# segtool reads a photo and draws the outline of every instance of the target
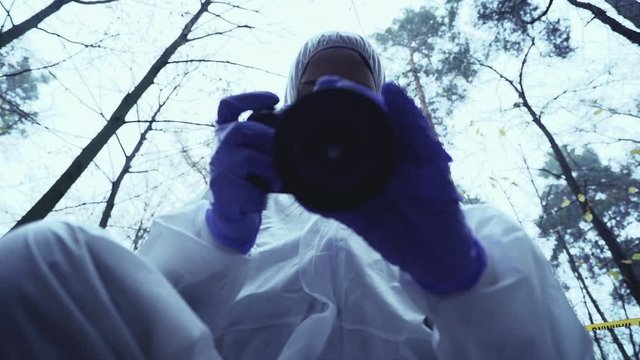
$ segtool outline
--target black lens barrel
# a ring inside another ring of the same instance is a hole
[[[382,191],[391,177],[395,163],[395,139],[393,127],[385,111],[369,97],[347,89],[328,89],[315,92],[301,98],[282,112],[266,116],[264,112],[251,114],[249,120],[258,121],[275,128],[274,149],[274,159],[277,172],[283,182],[284,192],[292,193],[302,205],[312,210],[321,211],[342,211],[357,207],[374,197]]]

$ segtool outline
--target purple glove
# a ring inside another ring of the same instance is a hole
[[[395,172],[384,191],[361,207],[354,210],[321,214],[342,222],[361,236],[387,260],[409,274],[427,291],[439,295],[469,289],[478,281],[486,266],[486,256],[484,250],[468,229],[459,205],[460,197],[451,179],[449,165],[451,160],[427,120],[419,109],[400,87],[390,82],[383,86],[381,96],[361,85],[333,76],[320,78],[316,89],[337,88],[346,88],[368,96],[386,111],[392,122],[399,147]]]
[[[218,107],[217,132],[221,141],[210,162],[211,177],[210,186],[213,196],[213,201],[206,213],[206,223],[215,240],[244,254],[248,252],[254,244],[261,224],[261,215],[266,205],[267,192],[246,180],[254,175],[269,182],[270,188],[277,189],[281,187],[272,158],[274,129],[256,122],[237,122],[240,113],[251,110],[270,110],[280,101],[275,94],[267,92],[251,92],[222,99]]]

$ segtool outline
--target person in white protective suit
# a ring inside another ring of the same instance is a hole
[[[266,144],[273,131],[256,123],[235,121],[242,111],[271,108],[278,101],[274,94],[261,92],[232,96],[222,101],[218,113],[220,144],[212,159],[211,189],[205,196],[177,211],[156,218],[137,257],[113,242],[105,231],[63,222],[43,221],[18,228],[0,240],[0,359],[425,359],[532,359],[594,359],[591,339],[569,305],[546,259],[518,225],[498,211],[486,205],[460,206],[448,174],[448,158],[427,120],[396,84],[386,84],[378,55],[364,38],[353,33],[323,33],[306,42],[296,59],[287,85],[286,104],[321,88],[349,88],[371,97],[387,110],[406,146],[416,147],[399,151],[411,160],[402,164],[385,192],[356,212],[316,214],[302,207],[291,194],[268,194],[243,180],[248,167],[276,184],[269,161],[260,166],[247,165],[247,159],[266,159],[255,152],[269,150],[246,139]]]

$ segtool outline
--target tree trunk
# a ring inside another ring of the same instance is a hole
[[[144,223],[144,219],[140,219],[140,221],[136,230],[136,233],[132,241],[132,251],[137,252],[144,239],[148,235],[149,231],[149,229]]]
[[[432,116],[428,108],[425,91],[421,81],[419,72],[418,72],[414,57],[415,53],[415,49],[410,49],[410,54],[409,58],[410,64],[410,73],[416,89],[416,94],[418,98],[422,112],[425,117],[429,122],[435,133],[437,134],[437,131],[435,131],[435,127],[432,120]]]
[[[609,250],[615,263],[626,282],[636,302],[640,305],[640,283],[631,266],[623,263],[622,261],[627,259],[616,237],[613,232],[606,224],[598,212],[589,206],[589,198],[583,202],[578,201],[584,213],[591,213],[593,218],[592,223],[599,236],[603,239]],[[553,136],[542,122],[538,115],[534,112],[524,94],[521,94],[521,98],[533,121],[543,133],[547,139],[551,147],[555,157],[560,165],[565,181],[577,200],[581,193],[587,195],[580,187],[577,181],[573,175],[572,170],[563,152]]]
[[[604,348],[603,350],[602,342],[598,333],[599,332],[593,332],[593,337],[601,356],[601,359],[606,360],[607,358],[605,355]],[[591,323],[595,323],[593,316],[590,309],[589,308],[586,304],[586,301],[584,292],[582,292],[583,297],[583,301],[585,304],[588,316],[588,318]]]
[[[95,158],[100,151],[108,141],[124,123],[126,115],[149,87],[153,84],[156,77],[179,47],[186,43],[189,34],[200,17],[208,10],[211,0],[206,0],[201,5],[199,9],[186,24],[179,35],[163,52],[132,91],[124,97],[103,128],[89,143],[81,152],[55,183],[51,187],[15,225],[12,229],[30,222],[41,219],[48,215]]]
[[[411,48],[409,57],[410,65],[410,71],[416,90],[416,94],[420,103],[421,108],[425,117],[429,118],[430,113],[429,113],[425,95],[424,88],[421,82],[420,75],[417,69],[414,56],[416,52]]]
[[[115,200],[121,185],[125,177],[129,172],[132,162],[142,147],[148,134],[152,129],[154,122],[149,122],[147,126],[140,135],[139,139],[131,153],[125,158],[125,162],[120,172],[117,177],[112,183],[112,189],[108,198],[99,223],[99,227],[106,228],[115,204]]]
[[[630,265],[623,263],[627,259],[616,237],[597,211],[590,207],[588,198],[584,201],[579,201],[580,195],[588,195],[579,185],[574,175],[566,157],[552,134],[543,123],[538,113],[534,110],[527,97],[524,89],[523,80],[525,66],[530,51],[533,47],[535,41],[532,41],[531,45],[525,55],[522,62],[519,74],[519,88],[510,80],[499,73],[498,74],[512,86],[522,101],[522,105],[527,111],[531,117],[533,123],[539,128],[546,138],[559,165],[562,171],[562,175],[585,215],[589,212],[592,216],[592,224],[599,236],[603,239],[627,285],[636,302],[640,305],[640,282]]]
[[[593,306],[600,316],[603,322],[608,322],[607,318],[589,288],[585,279],[581,273],[576,261],[567,244],[564,238],[556,233],[555,236],[556,243],[561,247],[567,256],[570,268],[578,281],[582,289],[583,297],[586,295]],[[525,156],[523,159],[532,184],[540,203],[543,215],[547,213],[546,205],[536,185],[528,163]],[[629,356],[624,348],[624,347],[613,329],[608,329],[616,345],[625,359],[629,359]],[[597,333],[594,333],[594,339],[601,353],[604,358],[604,353],[601,342]],[[587,309],[589,320],[594,323],[593,317],[589,309],[585,298],[585,305]]]
[[[620,301],[623,311],[625,318],[630,318],[628,311],[627,312],[626,302],[623,294],[614,282],[614,289],[619,301]],[[632,355],[635,360],[640,360],[639,355],[636,349],[636,342],[633,334],[633,330],[630,326],[628,329],[629,338],[629,342],[631,346],[632,351]]]
[[[523,81],[524,71],[528,56],[535,42],[533,40],[523,59],[520,68],[518,85],[512,80],[502,74],[489,65],[480,62],[479,65],[490,69],[511,86],[517,94],[522,103],[522,107],[524,107],[530,116],[533,123],[541,130],[548,142],[556,159],[561,167],[562,174],[569,188],[575,197],[584,214],[590,213],[592,216],[592,224],[598,235],[603,239],[627,285],[636,302],[640,305],[640,282],[630,265],[623,263],[627,259],[616,237],[613,232],[607,225],[602,218],[599,213],[590,207],[588,198],[584,201],[580,201],[580,195],[588,195],[580,187],[565,156],[555,138],[543,123],[538,113],[534,110],[527,97],[524,88]]]
[[[608,322],[607,318],[588,287],[586,281],[582,275],[570,250],[566,242],[562,236],[556,236],[556,241],[560,243],[564,251],[568,257],[569,264],[572,271],[580,283],[594,308],[601,318],[603,322]],[[623,357],[624,360],[629,360],[631,359],[616,333],[614,329],[608,329],[609,332],[615,344]]]

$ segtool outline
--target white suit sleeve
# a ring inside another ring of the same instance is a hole
[[[191,306],[196,312],[200,312],[202,304],[206,299],[206,305],[215,308],[217,304],[224,303],[236,296],[245,282],[251,255],[242,255],[221,245],[212,238],[205,221],[205,213],[209,204],[209,200],[201,200],[190,204],[175,212],[160,216],[153,221],[148,238],[139,250],[139,254],[155,265]],[[219,284],[214,288],[197,286],[200,284]],[[193,292],[194,287],[199,290]]]
[[[434,326],[433,344],[439,359],[522,359],[560,359],[573,360],[594,359],[592,341],[568,302],[547,260],[522,229],[505,215],[488,206],[477,206],[465,209],[468,224],[487,252],[488,267],[477,285],[469,291],[440,297],[427,295],[428,316]]]

